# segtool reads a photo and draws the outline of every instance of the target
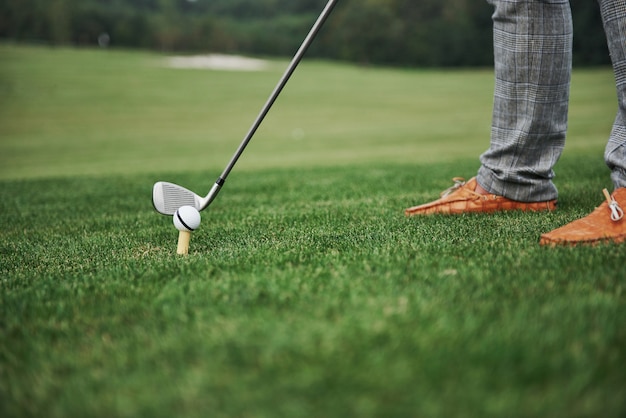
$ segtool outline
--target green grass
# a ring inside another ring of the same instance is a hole
[[[286,67],[287,62],[273,62],[267,71],[252,73],[170,69],[165,66],[165,57],[138,52],[29,48],[0,44],[0,178],[24,178],[77,175],[129,174],[151,172],[203,171],[216,178],[244,136]],[[461,158],[476,158],[488,144],[493,85],[492,70],[426,71],[363,68],[305,60],[295,73],[237,166],[238,171],[277,167],[328,166],[376,162],[397,163],[449,162]],[[604,145],[617,109],[612,74],[606,69],[576,71],[573,83],[569,150]]]
[[[622,417],[626,409],[626,329],[624,247],[609,245],[592,248],[539,248],[538,235],[587,213],[603,199],[600,189],[610,184],[601,153],[615,106],[610,69],[576,71],[572,94],[570,145],[557,168],[561,207],[556,213],[450,217],[404,218],[402,208],[437,196],[453,176],[474,174],[489,128],[491,72],[471,70],[447,72],[359,68],[329,63],[305,62],[235,170],[193,237],[189,257],[175,256],[176,234],[170,218],[157,215],[151,208],[150,189],[154,180],[173,180],[200,192],[206,191],[223,167],[281,73],[282,62],[263,73],[176,71],[159,67],[160,56],[133,52],[48,49],[5,45],[0,47],[0,122],[0,380],[0,416],[101,417],[346,417],[410,416],[415,417]],[[304,139],[293,139],[293,129],[303,129]],[[106,76],[88,70],[107,67]]]

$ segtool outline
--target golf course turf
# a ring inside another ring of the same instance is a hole
[[[204,195],[224,167],[283,70],[286,61],[269,60],[266,69],[253,72],[167,68],[165,55],[131,51],[53,48],[0,44],[0,289],[0,416],[97,417],[623,417],[626,407],[626,274],[624,246],[541,248],[538,235],[585,215],[603,201],[602,188],[612,186],[601,156],[617,107],[610,68],[574,70],[568,146],[556,169],[560,208],[552,214],[522,213],[405,218],[403,208],[436,198],[454,176],[472,177],[478,167],[478,155],[487,147],[493,79],[490,69],[436,70],[374,68],[304,60],[213,204],[202,215],[202,223],[192,237],[188,256],[176,256],[177,232],[170,217],[158,215],[151,206],[151,187],[158,180],[171,181]]]

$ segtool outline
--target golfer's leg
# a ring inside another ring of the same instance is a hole
[[[618,100],[618,111],[605,153],[605,159],[612,172],[612,179],[616,188],[621,187],[626,187],[626,0],[599,0],[604,26],[615,75]]]
[[[490,149],[481,156],[482,165],[478,174],[478,183],[492,193],[522,202],[535,202],[556,199],[557,191],[551,180],[554,176],[553,168],[561,154],[565,142],[571,70],[572,26],[571,12],[568,0],[487,0],[496,7],[493,17],[494,31],[495,87]]]

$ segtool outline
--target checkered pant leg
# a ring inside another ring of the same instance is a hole
[[[626,0],[599,0],[603,22],[615,75],[618,100],[618,111],[605,152],[605,160],[611,171],[611,177],[616,187],[626,187]]]
[[[568,0],[487,0],[496,7],[493,16],[495,70],[495,89],[490,148],[481,157],[481,167],[478,174],[478,182],[490,192],[518,201],[531,202],[550,200],[557,198],[557,191],[552,181],[554,175],[553,168],[562,152],[566,137],[572,50],[572,19]]]

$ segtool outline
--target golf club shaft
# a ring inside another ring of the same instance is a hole
[[[329,0],[325,7],[300,47],[273,91],[245,137],[232,158],[218,179],[210,194],[216,194],[224,183],[229,174],[262,122],[301,60],[322,26],[332,11],[337,1],[338,0]],[[208,203],[214,199],[211,198]]]

